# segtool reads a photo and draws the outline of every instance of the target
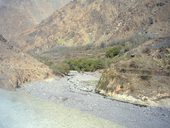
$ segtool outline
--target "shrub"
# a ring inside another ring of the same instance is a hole
[[[69,64],[70,70],[85,71],[96,71],[97,69],[101,69],[105,67],[104,64],[104,63],[101,59],[87,58],[83,58],[79,59],[74,59],[67,61],[68,66]]]
[[[121,48],[119,47],[113,47],[108,49],[107,48],[105,56],[108,58],[112,58],[118,55],[119,55],[119,54],[121,50]]]
[[[139,77],[143,80],[148,80],[152,77],[151,76],[144,74]]]
[[[62,64],[54,64],[51,66],[50,67],[52,70],[54,74],[59,75],[63,75],[64,73],[64,75],[68,74],[70,69],[69,65],[65,63],[60,63]]]

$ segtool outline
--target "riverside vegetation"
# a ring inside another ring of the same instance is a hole
[[[63,47],[68,53],[60,51],[63,56],[59,58],[53,58],[57,56],[52,56],[56,51],[59,55],[59,50],[47,51],[36,57],[39,59],[39,60],[47,65],[52,69],[55,74],[60,75],[67,75],[70,70],[75,70],[79,72],[85,72],[87,71],[92,72],[100,70],[103,74],[96,88],[96,92],[102,94],[109,96],[115,97],[115,95],[121,95],[132,96],[137,99],[142,100],[142,102],[147,102],[147,105],[151,103],[150,101],[154,101],[165,99],[170,97],[169,94],[170,88],[168,85],[170,73],[169,66],[170,68],[170,60],[169,37],[164,38],[154,39],[147,39],[139,45],[133,45],[134,42],[126,41],[123,43],[117,43],[109,44],[104,47],[102,43],[100,46],[86,45],[88,46],[69,48],[71,47]],[[156,79],[159,77],[161,79]]]
[[[79,72],[93,72],[99,70],[108,68],[113,62],[121,58],[122,55],[126,52],[127,52],[123,46],[119,45],[108,46],[103,48],[103,45],[101,44],[102,45],[97,48],[93,47],[93,45],[89,45],[82,47],[81,48],[81,52],[84,52],[84,54],[79,55],[79,48],[75,48],[77,52],[76,54],[71,57],[63,57],[62,59],[58,60],[57,60],[52,57],[52,58],[47,55],[48,56],[36,56],[39,60],[50,67],[54,73],[54,74],[61,75],[66,75],[68,74],[70,70],[75,70]],[[74,48],[71,48],[65,47],[69,53],[67,54],[71,54]],[[90,52],[95,52],[95,54],[93,53]]]

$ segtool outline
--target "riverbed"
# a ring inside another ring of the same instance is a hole
[[[0,109],[0,128],[121,128],[123,127],[119,125],[110,121],[105,120],[89,114],[81,112],[81,111],[74,109],[70,109],[63,106],[63,105],[38,99],[29,95],[24,94],[19,92],[11,92],[3,90],[0,89],[0,102],[1,100]]]
[[[170,108],[160,107],[142,107],[131,104],[121,102],[112,100],[106,97],[96,94],[94,90],[96,85],[100,78],[101,74],[97,72],[92,73],[88,72],[82,73],[71,71],[69,75],[64,77],[58,77],[50,79],[43,81],[38,81],[33,83],[27,84],[22,88],[17,90],[17,91],[22,93],[29,94],[34,97],[45,100],[50,101],[56,104],[61,104],[65,107],[71,109],[75,109],[81,111],[81,112],[90,114],[103,119],[114,123],[119,124],[128,128],[153,128],[151,127],[158,128],[166,128],[170,127]]]

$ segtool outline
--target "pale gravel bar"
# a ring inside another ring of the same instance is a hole
[[[0,107],[0,128],[121,128],[121,126],[109,121],[102,119],[96,117],[89,114],[84,113],[74,109],[70,109],[65,107],[62,105],[56,104],[49,102],[37,99],[27,95],[19,93],[4,91],[5,90],[0,90],[0,102],[1,100]]]
[[[116,122],[116,123],[120,124],[129,128],[169,128],[170,126],[170,108],[156,107],[141,107],[126,103],[124,103],[108,99],[100,95],[94,93],[94,90],[95,86],[100,78],[101,74],[97,72],[93,73],[80,73],[72,71],[69,75],[71,75],[60,78],[50,79],[49,80],[37,82],[25,85],[25,87],[18,90],[20,92],[29,93],[32,95],[41,99],[45,99],[48,101],[53,101],[53,102],[58,104],[58,103],[62,104],[66,107],[71,108],[85,112],[110,121],[114,123]]]

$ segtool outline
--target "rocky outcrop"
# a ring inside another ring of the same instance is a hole
[[[44,79],[51,76],[52,74],[49,68],[36,60],[30,56],[25,53],[22,53],[18,48],[14,46],[9,42],[1,35],[0,36],[0,88],[11,89],[16,89],[14,88],[19,87],[24,83],[29,82],[37,80]]]

